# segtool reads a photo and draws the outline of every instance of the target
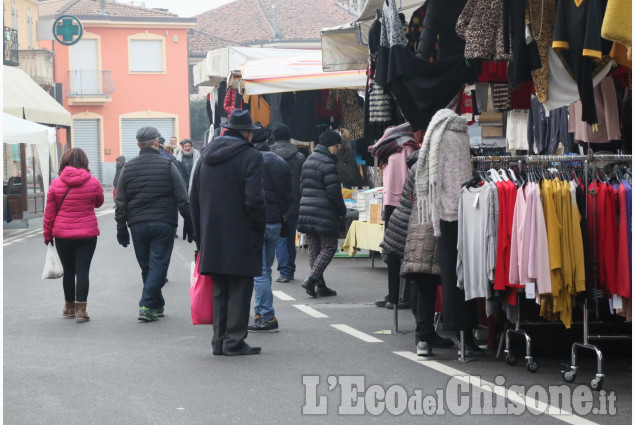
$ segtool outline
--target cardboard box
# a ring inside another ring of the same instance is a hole
[[[382,204],[380,203],[371,203],[370,206],[370,216],[369,223],[374,224],[384,224],[384,221],[382,219]]]
[[[478,120],[480,122],[497,122],[502,123],[503,119],[503,113],[491,111],[491,110],[486,111],[488,112],[482,112]]]
[[[499,137],[503,137],[503,127],[501,126],[483,126],[481,127],[482,131],[482,137],[484,138]]]

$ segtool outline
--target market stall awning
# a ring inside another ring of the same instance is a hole
[[[248,61],[255,60],[260,60],[291,56],[311,52],[311,50],[246,47],[228,47],[209,51],[208,52],[206,58],[193,67],[193,75],[194,85],[205,86],[217,86],[228,77],[230,73],[239,71],[240,67]]]
[[[321,51],[313,51],[310,53],[291,57],[257,61],[249,61],[241,68],[242,74],[242,82],[245,94],[253,95],[311,90],[342,88],[363,89],[366,83],[366,76],[365,71],[356,70],[348,71],[324,72],[322,68],[322,56]]]
[[[368,32],[378,10],[381,11],[385,0],[368,0],[360,16],[354,21],[337,27],[321,29],[321,37],[323,57],[323,71],[346,70],[359,70],[366,69],[368,58]],[[426,2],[423,0],[399,0],[396,7],[408,20],[414,11]]]
[[[20,118],[24,118],[30,121],[45,124],[65,126],[71,126],[72,121],[70,113],[65,109],[52,97],[47,93],[32,79],[21,69],[7,66],[3,66],[3,112]]]
[[[3,112],[2,133],[2,142],[8,144],[28,143],[31,144],[43,144],[47,145],[56,143],[56,138],[55,129],[13,116]]]

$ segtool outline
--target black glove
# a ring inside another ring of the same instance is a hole
[[[188,243],[190,243],[195,240],[194,239],[194,233],[193,224],[188,221],[184,223],[183,230],[183,239],[185,240],[187,236],[187,239]]]
[[[45,245],[48,245],[49,243],[53,246],[54,246],[54,242],[51,238],[51,240],[46,240],[44,241]]]
[[[124,247],[125,248],[129,243],[130,245],[130,238],[129,233],[127,227],[122,227],[124,228],[118,228],[117,231],[117,237],[118,243]]]

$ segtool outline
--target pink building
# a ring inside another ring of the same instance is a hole
[[[166,139],[175,136],[180,140],[189,136],[188,53],[187,44],[188,30],[195,26],[196,18],[181,18],[164,10],[142,8],[105,0],[52,0],[39,3],[40,20],[53,19],[62,15],[76,16],[83,24],[83,35],[78,43],[66,46],[54,41],[41,42],[42,47],[54,51],[54,76],[56,96],[72,114],[71,145],[85,150],[88,156],[92,173],[108,186],[114,176],[116,157],[124,155],[127,161],[138,154],[135,136],[138,128],[149,125],[156,127]]]

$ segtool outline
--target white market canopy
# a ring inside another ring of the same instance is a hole
[[[242,77],[241,83],[244,88],[244,93],[248,95],[255,95],[299,91],[342,88],[363,89],[366,83],[366,77],[365,70],[355,70],[331,72],[324,72],[322,68],[322,51],[311,51],[310,53],[289,57],[247,62],[241,69]]]
[[[66,126],[70,127],[72,123],[71,114],[23,71],[16,67],[3,66],[3,112],[19,118],[26,118],[27,120],[43,124]]]
[[[354,21],[337,27],[321,29],[321,38],[323,57],[323,71],[358,70],[365,70],[368,62],[368,31],[375,18],[377,10],[381,11],[385,0],[368,0],[360,16]],[[404,13],[407,21],[414,11],[425,3],[425,0],[397,0],[397,8],[399,12]]]
[[[246,47],[228,47],[209,51],[207,53],[207,57],[193,67],[193,81],[194,85],[203,86],[217,86],[223,81],[227,79],[230,74],[239,72],[241,66],[249,61],[256,60],[261,60],[296,55],[310,52],[311,50]]]
[[[54,128],[49,127],[26,120],[21,119],[3,112],[2,133],[2,142],[6,144],[13,144],[24,143],[33,144],[52,145],[56,143],[56,136]]]

